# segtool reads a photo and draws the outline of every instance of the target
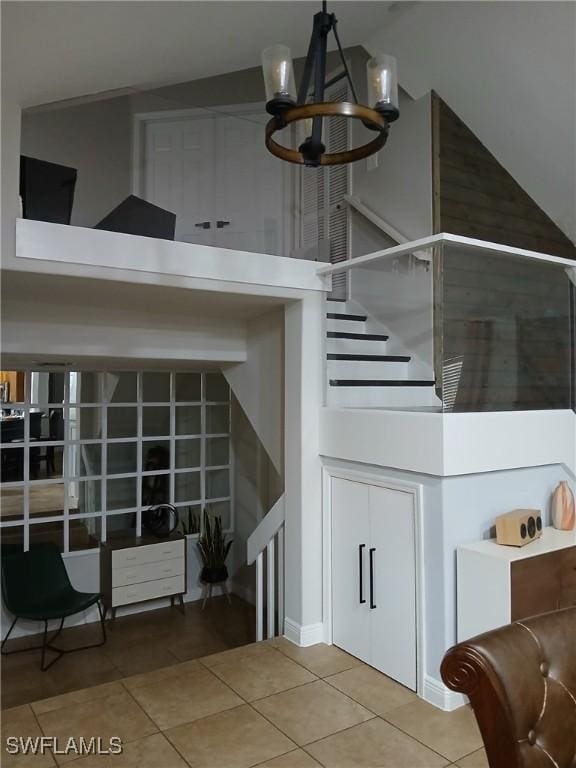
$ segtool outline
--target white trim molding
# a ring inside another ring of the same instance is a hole
[[[324,642],[324,627],[323,623],[319,623],[302,626],[288,618],[285,618],[284,625],[284,637],[295,645],[302,647],[307,647]]]
[[[436,707],[445,711],[453,711],[467,704],[469,699],[464,695],[450,690],[440,681],[427,674],[424,677],[423,691],[421,695],[424,700]]]

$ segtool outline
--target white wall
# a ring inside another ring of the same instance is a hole
[[[420,3],[392,26],[382,27],[363,44],[371,53],[386,52],[397,56],[400,84],[417,100],[433,88],[471,129],[507,170],[569,237],[576,240],[576,90],[573,83],[576,61],[576,4],[568,2],[430,2]]]
[[[283,491],[283,482],[248,418],[235,396],[232,401],[232,442],[234,454],[233,476],[234,488],[234,540],[230,568],[233,590],[249,601],[255,602],[255,566],[247,566],[247,542],[256,527],[272,507]]]
[[[1,188],[0,209],[1,214],[0,223],[1,245],[0,256],[2,267],[6,268],[14,262],[15,252],[15,223],[20,211],[19,192],[20,142],[20,126],[21,116],[20,107],[13,100],[8,89],[2,83],[2,97],[0,147]]]
[[[320,452],[322,456],[392,467],[408,471],[440,476],[466,475],[557,464],[576,477],[576,414],[569,410],[479,413],[451,413],[447,414],[376,409],[322,408],[320,416]]]
[[[286,583],[285,588],[285,633],[295,642],[304,645],[321,642],[323,638],[322,583],[322,505],[321,466],[319,454],[319,421],[320,407],[323,403],[324,379],[324,348],[325,304],[323,295],[310,292],[301,301],[286,305],[285,322],[285,484],[286,489],[285,552]]]
[[[225,369],[224,374],[278,473],[282,477],[284,472],[284,312],[281,308],[249,320],[247,324],[247,357],[246,362]]]
[[[391,124],[388,140],[376,157],[355,163],[352,173],[352,192],[377,215],[386,221],[408,240],[413,240],[433,234],[432,211],[431,101],[428,95],[415,101],[401,92],[399,121]],[[363,249],[361,237],[354,237],[354,222],[359,214],[353,212],[352,255],[356,257],[370,251]],[[354,121],[354,141],[360,143],[370,137],[369,133],[358,121]],[[357,55],[357,82],[365,82],[364,60],[368,57]],[[387,247],[389,241],[384,234],[373,245],[372,251]]]
[[[77,361],[85,357],[92,357],[131,360],[146,359],[172,361],[236,361],[244,359],[246,354],[245,326],[237,321],[229,321],[189,314],[163,314],[148,306],[141,309],[101,308],[96,295],[91,305],[50,303],[47,296],[38,301],[5,298],[2,303],[2,323],[1,334],[3,355],[27,355],[31,359],[52,356]]]
[[[24,113],[22,119],[21,142],[21,153],[43,160],[73,167],[78,170],[71,224],[76,226],[93,227],[131,192],[130,158],[131,154],[131,121],[130,98],[126,96],[62,109],[51,108],[47,111]]]
[[[365,309],[369,315],[387,328],[391,336],[390,353],[397,353],[403,350],[412,357],[410,364],[411,378],[434,379],[434,341],[432,264],[408,255],[374,264],[373,268],[352,269],[350,294],[352,299]],[[401,349],[393,348],[395,342],[401,344]]]

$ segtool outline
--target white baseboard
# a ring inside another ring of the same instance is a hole
[[[288,618],[285,618],[284,625],[284,637],[293,643],[301,647],[305,647],[324,642],[324,626],[322,622],[314,624],[302,626]]]
[[[450,690],[440,681],[428,675],[424,676],[424,688],[422,694],[423,699],[434,706],[445,711],[452,711],[461,707],[468,703],[468,698],[464,695]]]

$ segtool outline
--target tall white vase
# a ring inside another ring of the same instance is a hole
[[[551,509],[553,526],[557,529],[562,530],[572,530],[575,525],[576,517],[574,496],[571,489],[566,481],[561,481],[555,490],[552,499]]]

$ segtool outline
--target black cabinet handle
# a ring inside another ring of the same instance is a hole
[[[370,609],[374,609],[377,607],[374,601],[374,556],[375,548],[370,548],[369,552],[370,566]]]
[[[226,226],[230,225],[231,222],[229,221],[221,220],[217,220],[216,225],[218,229],[221,229],[225,227]]]
[[[211,227],[211,222],[209,221],[202,221],[204,222],[199,222],[195,224],[195,227],[200,228],[206,229],[210,229]]]
[[[366,600],[363,596],[364,589],[363,586],[363,550],[366,545],[362,543],[359,547],[359,600],[360,604],[366,603]]]

